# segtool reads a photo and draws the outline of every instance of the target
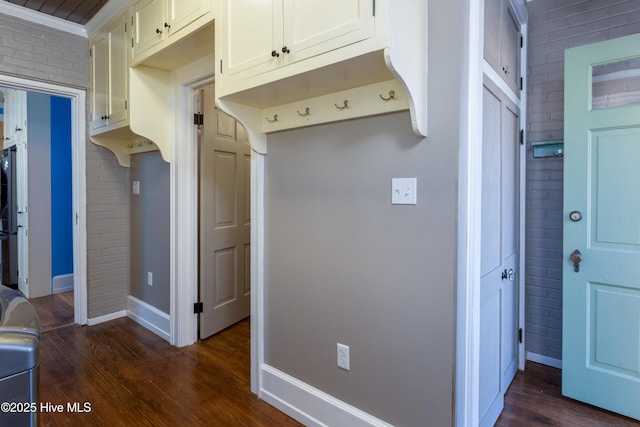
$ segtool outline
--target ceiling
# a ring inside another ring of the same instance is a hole
[[[5,0],[13,4],[24,7],[78,24],[84,25],[106,4],[108,0]]]

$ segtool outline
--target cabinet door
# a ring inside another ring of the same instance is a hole
[[[503,0],[485,0],[484,7],[484,58],[500,75],[501,69],[501,34]]]
[[[140,0],[134,6],[134,37],[133,56],[137,55],[156,45],[163,39],[163,35],[165,31],[163,11],[163,2],[160,0]]]
[[[126,19],[126,14],[108,31],[109,43],[109,61],[108,114],[108,123],[110,124],[125,120],[127,118],[128,80],[128,43]]]
[[[372,37],[374,33],[374,25],[373,2],[369,0],[325,0],[321,2],[310,0],[284,0],[284,44],[290,52],[284,57],[285,63],[290,63],[336,49]]]
[[[90,129],[93,130],[106,125],[108,89],[108,38],[106,33],[102,33],[95,38],[91,40],[91,77],[90,118]]]
[[[210,4],[209,0],[167,0],[167,21],[169,25],[168,31],[169,35],[175,34],[176,32],[208,12],[210,8]]]
[[[504,7],[502,27],[502,44],[501,55],[502,69],[505,80],[517,95],[520,90],[520,30],[518,22],[513,16],[508,7]]]
[[[282,0],[267,0],[263,1],[245,0],[222,0],[222,47],[223,71],[228,75],[234,75],[245,72],[246,76],[254,75],[282,66],[282,54],[280,50],[282,46]],[[278,56],[271,56],[275,49]]]
[[[484,58],[491,66],[504,80],[516,94],[520,92],[520,29],[517,21],[512,14],[507,0],[485,0],[484,35]]]

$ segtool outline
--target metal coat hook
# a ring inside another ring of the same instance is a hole
[[[396,94],[394,90],[390,90],[387,98],[380,94],[379,93],[379,97],[383,100],[386,101],[395,100],[396,98],[395,99]]]
[[[268,117],[264,118],[270,123],[274,123],[278,121],[278,115],[276,114],[274,114],[272,119],[271,119]]]
[[[334,105],[337,109],[342,110],[347,109],[349,107],[348,104],[348,100],[344,100],[343,105],[344,106],[339,106],[339,105],[334,103]]]
[[[306,106],[304,114],[303,112],[302,114],[301,112],[297,110],[297,114],[302,117],[305,117],[310,115],[310,108]]]

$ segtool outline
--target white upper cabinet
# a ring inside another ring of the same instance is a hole
[[[284,42],[280,52],[286,52],[283,58],[284,62],[289,63],[304,59],[366,39],[374,36],[374,21],[373,0],[324,0],[319,8],[315,2],[297,0],[284,0],[283,21]]]
[[[133,23],[134,29],[133,46],[133,54],[134,58],[173,36],[185,27],[210,11],[210,0],[139,0],[133,4]]]
[[[241,79],[259,74],[349,45],[374,36],[373,0],[326,0],[322,2],[315,2],[307,0],[275,0],[258,2],[247,0],[223,0],[221,17],[222,33],[222,72]]]
[[[485,0],[485,17],[484,54],[484,58],[517,95],[520,91],[520,57],[521,39],[518,21],[514,17],[509,4],[509,0]]]
[[[163,7],[165,3],[161,0],[140,0],[134,4],[133,9],[134,18],[133,23],[134,31],[133,54],[135,56],[149,49],[162,41],[165,33],[165,25],[169,25],[164,19]]]
[[[167,0],[166,9],[168,28],[168,34],[174,34],[198,18],[206,14],[210,9],[210,4],[209,0]]]
[[[253,148],[260,153],[266,153],[266,140],[264,134],[281,130],[404,110],[410,110],[412,127],[417,135],[426,136],[427,50],[427,2],[423,0],[246,0],[220,0],[219,16],[216,21],[216,92],[218,106],[244,123],[248,130]]]
[[[90,128],[92,133],[100,132],[102,127],[112,129],[117,124],[123,123],[127,120],[128,96],[128,36],[127,15],[123,14],[103,31],[91,39],[91,89]]]
[[[276,59],[283,44],[282,13],[282,0],[273,0],[258,2],[247,0],[223,0],[222,5],[222,16],[221,23],[224,40],[222,44],[222,64],[224,71],[230,75],[236,75],[243,72],[253,75],[276,68],[283,64]]]

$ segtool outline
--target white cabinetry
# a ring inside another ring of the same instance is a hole
[[[373,1],[349,0],[327,0],[321,3],[306,2],[298,0],[275,0],[257,3],[247,0],[222,0],[221,22],[223,38],[222,49],[222,68],[229,76],[248,77],[268,71],[373,37],[374,33]]]
[[[148,51],[155,46],[170,38],[188,25],[206,14],[210,11],[210,0],[140,0],[133,4],[133,23],[134,29],[133,46],[133,54],[134,58]]]
[[[509,0],[485,0],[485,24],[484,47],[484,58],[517,95],[520,91],[520,51],[521,47],[520,26],[511,9]]]
[[[14,89],[4,89],[4,135],[3,148],[7,148],[21,143],[26,142],[27,132],[27,95],[26,91]]]
[[[91,39],[91,100],[90,127],[92,135],[98,133],[125,125],[128,118],[128,59],[127,14],[122,14],[95,37]]]
[[[426,136],[427,14],[426,0],[327,0],[319,3],[306,0],[268,0],[257,2],[249,0],[220,0],[220,18],[216,23],[216,92],[219,107],[239,119],[247,128],[254,149],[261,153],[266,152],[266,133],[292,128],[408,109],[411,113],[412,126],[416,134]]]

